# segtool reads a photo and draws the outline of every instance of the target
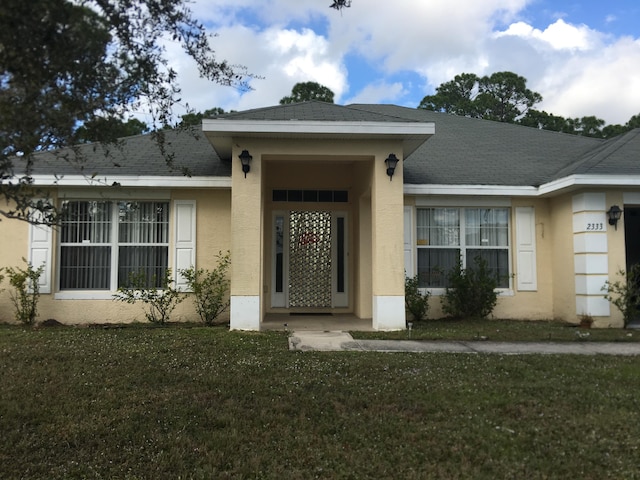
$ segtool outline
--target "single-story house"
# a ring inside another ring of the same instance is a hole
[[[212,269],[218,252],[231,251],[230,328],[260,331],[267,316],[301,313],[323,313],[369,319],[374,330],[405,329],[404,277],[418,275],[421,287],[431,292],[429,317],[442,316],[439,297],[447,286],[446,272],[461,258],[463,265],[480,254],[499,277],[499,296],[495,318],[558,319],[576,323],[581,316],[592,316],[597,326],[622,326],[622,315],[603,298],[602,286],[640,259],[640,129],[609,140],[596,139],[391,105],[335,105],[315,101],[239,112],[204,120],[197,135],[168,130],[164,146],[173,161],[171,170],[150,134],[127,138],[118,146],[84,145],[81,167],[58,156],[41,154],[33,174],[35,185],[47,189],[53,201],[70,213],[62,225],[51,228],[5,219],[0,224],[0,266],[17,266],[23,256],[35,265],[46,265],[41,280],[40,316],[70,323],[117,322],[143,319],[139,308],[111,301],[114,293],[129,271],[158,272],[170,268],[178,285],[185,286],[178,270],[191,266]],[[197,320],[191,302],[183,302],[175,312],[176,320]],[[0,295],[0,319],[10,320],[13,311],[6,292]],[[624,212],[618,222],[608,216],[615,205]]]

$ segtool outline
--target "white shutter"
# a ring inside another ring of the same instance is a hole
[[[29,231],[29,253],[28,260],[35,270],[44,264],[44,268],[38,282],[40,293],[47,294],[51,293],[52,289],[51,261],[52,257],[52,227],[45,225],[36,225],[30,224]]]
[[[414,249],[413,234],[414,229],[413,226],[413,206],[404,206],[404,263],[405,275],[409,277],[414,277],[414,270],[413,253]]]
[[[535,218],[535,211],[533,207],[517,207],[515,220],[516,226],[516,231],[517,289],[521,291],[537,291],[536,247]]]
[[[187,200],[175,200],[174,205],[174,269],[173,267],[176,288],[185,291],[187,288],[187,283],[183,276],[179,274],[179,270],[195,267],[196,241],[196,201]]]

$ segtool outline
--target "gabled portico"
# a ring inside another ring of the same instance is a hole
[[[370,318],[375,330],[405,329],[403,251],[403,159],[434,133],[434,123],[397,121],[395,117],[360,112],[334,105],[314,102],[252,111],[203,121],[203,130],[221,158],[232,165],[231,264],[231,329],[260,330],[265,314],[350,314],[363,319]],[[385,162],[392,154],[399,160],[394,172],[389,171]],[[239,157],[243,154],[252,158],[245,170]]]

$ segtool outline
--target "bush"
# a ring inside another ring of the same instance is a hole
[[[165,324],[169,319],[171,313],[183,299],[182,294],[172,286],[174,282],[171,276],[171,269],[167,269],[161,283],[161,288],[156,287],[157,283],[157,278],[154,274],[150,282],[145,273],[130,273],[129,278],[128,285],[119,287],[117,292],[113,296],[114,300],[134,304],[140,302],[144,303],[147,307],[144,312],[147,320],[152,323],[157,324]]]
[[[421,293],[419,289],[419,278],[417,275],[413,277],[405,276],[405,302],[406,310],[411,316],[414,321],[420,321],[427,318],[429,293]]]
[[[448,275],[449,285],[443,298],[443,311],[454,318],[465,317],[485,318],[491,314],[497,302],[497,291],[498,282],[494,273],[489,270],[487,261],[478,256],[474,260],[473,265],[463,269],[460,261]]]
[[[183,269],[178,272],[186,279],[190,290],[194,293],[196,309],[203,323],[207,325],[212,325],[215,321],[229,306],[229,299],[228,294],[230,285],[230,281],[227,276],[230,264],[230,252],[223,255],[220,251],[217,256],[218,264],[214,270],[210,271],[203,269],[196,269],[192,267],[188,269]]]
[[[620,281],[612,282],[606,281],[602,289],[605,293],[604,298],[614,305],[623,314],[624,327],[626,328],[630,322],[640,313],[638,302],[640,301],[640,264],[635,264],[629,270],[626,275],[623,269],[617,273],[622,277],[626,277],[626,281]]]
[[[8,266],[5,270],[10,284],[13,290],[10,294],[12,302],[15,308],[15,316],[16,320],[26,325],[33,325],[37,316],[37,306],[40,294],[39,289],[39,279],[44,269],[44,264],[35,270],[32,265],[23,258],[22,260],[27,264],[26,269],[18,267],[13,268]]]

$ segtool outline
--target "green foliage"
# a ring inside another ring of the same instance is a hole
[[[461,260],[449,274],[448,279],[449,285],[443,298],[443,311],[454,318],[467,317],[485,318],[491,314],[497,302],[497,291],[498,281],[495,275],[488,267],[486,260],[477,255],[472,264],[463,270]]]
[[[77,141],[81,143],[96,142],[108,142],[114,139],[143,134],[149,132],[149,127],[143,122],[137,119],[133,118],[125,122],[117,118],[97,118],[87,122],[76,131],[76,135]]]
[[[179,270],[179,272],[186,280],[190,289],[193,293],[195,298],[196,309],[203,323],[207,325],[213,325],[220,314],[224,312],[229,306],[229,301],[228,294],[230,285],[230,281],[227,275],[230,264],[230,252],[223,255],[220,251],[217,256],[218,262],[217,266],[211,271],[192,268]]]
[[[203,112],[193,112],[187,113],[181,116],[181,121],[179,125],[180,127],[195,126],[200,127],[203,119],[207,118],[211,118],[216,116],[225,114],[225,110],[219,107],[213,107],[215,108],[208,109]]]
[[[614,282],[606,281],[602,289],[605,293],[604,298],[614,305],[622,314],[625,327],[636,317],[640,314],[640,264],[635,264],[627,272],[620,270],[617,274],[626,280],[618,280]]]
[[[406,309],[411,315],[414,321],[420,321],[426,319],[427,317],[429,294],[428,292],[422,293],[419,288],[419,278],[417,275],[413,277],[405,276],[405,303]]]
[[[327,87],[314,82],[301,82],[294,85],[291,96],[285,96],[280,100],[280,104],[288,104],[314,100],[330,103],[334,103],[334,92]]]
[[[119,287],[117,292],[113,296],[114,300],[133,304],[141,302],[146,305],[144,312],[146,319],[150,322],[156,324],[164,324],[169,320],[171,312],[185,299],[180,291],[176,290],[173,286],[174,281],[171,277],[171,269],[166,269],[165,274],[161,280],[161,288],[157,287],[157,279],[155,274],[150,281],[144,272],[136,273],[130,273],[128,281],[128,285]]]
[[[152,129],[172,122],[174,105],[181,100],[176,71],[172,68],[164,44],[168,40],[182,48],[197,64],[200,76],[218,84],[248,89],[247,80],[253,77],[243,68],[216,57],[207,28],[193,16],[188,0],[139,0],[135,1],[103,0],[3,0],[0,4],[0,177],[0,195],[7,200],[0,212],[8,217],[27,218],[33,205],[32,169],[38,158],[35,153],[69,147],[82,140],[114,141],[123,133],[119,126],[134,113],[144,113]],[[77,158],[78,168],[82,166],[82,158]],[[135,123],[126,127],[138,127]]]
[[[26,268],[16,267],[7,267],[5,270],[10,284],[13,289],[10,295],[13,304],[15,308],[15,319],[25,325],[33,325],[37,316],[37,306],[40,295],[38,282],[41,275],[44,270],[44,264],[35,270],[32,265],[23,258],[23,261],[27,264]]]
[[[452,81],[443,83],[436,90],[436,94],[424,97],[418,108],[498,121],[502,122],[513,123],[522,116],[534,105],[542,100],[541,95],[526,88],[526,79],[511,72],[498,72],[489,76],[479,77],[475,74],[465,73],[456,76]]]
[[[526,79],[512,72],[497,72],[488,76],[480,77],[472,73],[463,73],[455,76],[453,80],[441,84],[436,90],[436,94],[425,96],[417,108],[465,116],[518,124],[535,128],[597,138],[611,138],[629,131],[640,126],[640,115],[635,115],[624,125],[605,125],[605,121],[595,116],[584,116],[580,118],[568,118],[533,109],[534,106],[542,101],[541,95],[526,88]]]

